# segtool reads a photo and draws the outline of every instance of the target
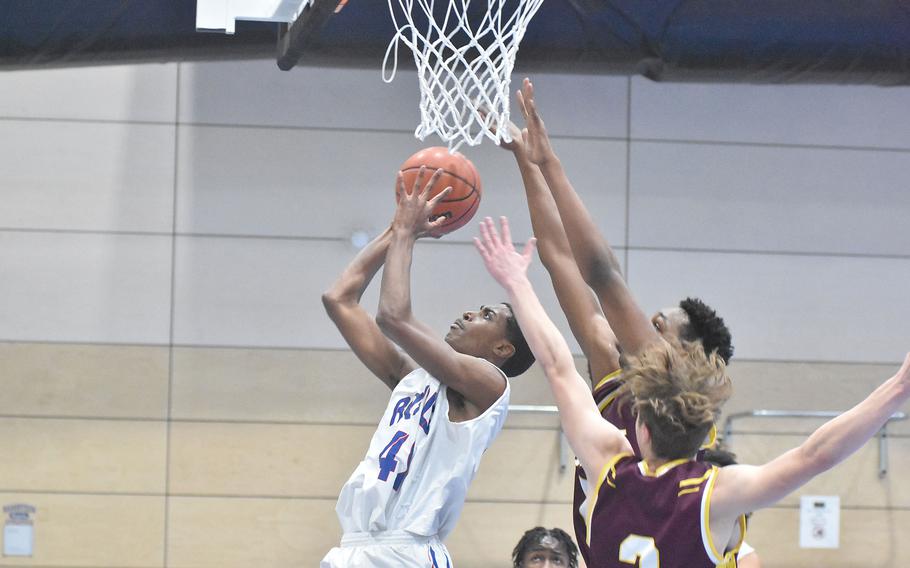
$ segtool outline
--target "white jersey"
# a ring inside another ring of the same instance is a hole
[[[740,546],[737,556],[737,560],[749,555],[755,553],[755,549],[748,544],[747,542],[743,541]]]
[[[477,471],[482,455],[499,433],[507,416],[510,391],[508,381],[501,397],[477,418],[463,422],[450,422],[447,387],[422,368],[418,368],[402,379],[394,389],[386,411],[371,441],[367,454],[343,487],[335,509],[345,534],[405,531],[411,534],[444,539],[453,529],[462,509],[468,488]]]

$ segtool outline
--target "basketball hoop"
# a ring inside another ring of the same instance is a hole
[[[399,41],[412,50],[417,68],[421,95],[420,106],[421,121],[414,134],[421,140],[435,132],[453,151],[462,144],[479,145],[485,136],[498,144],[500,140],[509,141],[510,80],[519,44],[530,21],[544,0],[439,0],[440,9],[435,9],[437,0],[396,0],[388,0],[391,15],[397,31],[387,49],[383,64],[383,80],[389,84],[397,73]],[[415,20],[415,13],[426,18],[425,26],[419,27],[421,19]]]

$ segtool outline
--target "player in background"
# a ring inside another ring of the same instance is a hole
[[[474,241],[489,272],[507,292],[530,345],[546,375],[558,407],[562,428],[589,477],[597,480],[588,517],[588,539],[593,568],[621,568],[633,563],[645,568],[707,568],[733,561],[744,532],[745,514],[773,504],[849,456],[872,437],[898,408],[910,398],[910,352],[897,372],[856,406],[821,427],[799,446],[761,466],[735,465],[719,468],[693,458],[733,388],[723,360],[715,353],[707,355],[699,343],[671,341],[653,343],[640,353],[630,356],[624,368],[624,389],[638,418],[636,427],[641,457],[633,456],[627,437],[601,416],[575,366],[568,346],[545,312],[525,274],[533,256],[533,238],[520,254],[513,249],[506,219],[502,219],[502,237],[488,217],[481,225],[482,238]]]
[[[538,526],[525,532],[514,549],[512,555],[513,568],[577,568],[578,564],[577,556],[578,550],[571,537],[564,531],[558,528],[548,529]]]
[[[452,567],[452,562],[443,542],[457,521],[482,454],[498,434],[507,414],[510,389],[506,378],[522,374],[534,361],[508,304],[492,304],[465,312],[453,322],[444,340],[413,316],[410,299],[410,270],[413,245],[418,238],[428,236],[438,222],[428,221],[432,207],[447,194],[447,190],[430,200],[427,194],[442,172],[438,170],[424,188],[422,169],[412,189],[401,188],[402,195],[391,226],[361,251],[322,298],[327,312],[357,357],[393,392],[364,458],[343,487],[336,508],[344,534],[340,547],[333,548],[322,561],[321,568],[369,568]],[[384,263],[379,308],[375,320],[359,303],[365,289]]]

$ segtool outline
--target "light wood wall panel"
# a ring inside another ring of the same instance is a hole
[[[525,531],[536,526],[543,526],[547,528],[559,527],[574,537],[570,506],[562,504],[532,503],[467,503],[457,526],[450,536],[447,543],[455,565],[470,568],[505,568],[511,566],[511,552]]]
[[[242,499],[177,497],[170,500],[169,510],[168,567],[173,568],[229,568],[311,566],[315,567],[328,550],[340,542],[341,532],[335,516],[333,500],[283,499]]]
[[[359,426],[328,427],[324,426],[269,424],[177,423],[171,426],[170,490],[177,494],[218,495],[245,495],[331,497],[336,496],[345,481],[364,455],[375,427]]]
[[[271,422],[290,422],[375,425],[384,411],[391,393],[389,389],[367,370],[351,351],[338,350],[256,349],[230,348],[174,348],[172,404],[172,418],[188,420],[241,420]],[[539,367],[535,365],[524,374],[511,380],[511,404],[553,404],[546,381]],[[505,427],[555,427],[557,423],[555,416],[512,413]],[[580,372],[584,372],[584,363],[579,361]]]
[[[840,568],[903,568],[910,557],[910,511],[873,509],[869,510],[845,509],[841,511],[840,546],[836,549],[799,549],[799,509],[773,508],[756,513],[752,518],[747,539],[756,548],[762,560],[762,565],[777,568],[798,568],[813,567]]]
[[[371,426],[193,423],[176,423],[171,426],[170,489],[175,494],[206,495],[248,495],[334,498],[364,455],[375,428]],[[559,472],[559,441],[556,432],[551,430],[508,429],[503,431],[485,455],[478,475],[471,487],[469,498],[476,500],[571,501],[572,468]]]
[[[163,347],[19,343],[0,342],[0,365],[4,394],[0,399],[0,415],[155,418],[164,419],[167,413],[168,367],[168,349]]]
[[[325,553],[340,542],[333,502],[325,500],[292,500],[193,498],[171,499],[169,521],[169,566],[177,568],[272,566],[316,566]],[[551,505],[539,503],[467,503],[458,524],[446,543],[456,565],[469,568],[504,567],[510,565],[511,552],[525,530],[538,525],[562,528],[571,534],[571,518],[565,505]]]
[[[0,489],[24,491],[163,493],[165,487],[166,423],[159,421],[0,418],[0,455],[12,456],[0,470]]]
[[[2,492],[0,496],[1,504],[24,503],[36,507],[37,511],[33,516],[34,536],[34,556],[27,558],[0,557],[0,566],[20,566],[102,568],[151,568],[164,566],[165,518],[165,503],[162,497],[104,495],[77,495],[34,493],[14,493]]]
[[[800,410],[845,411],[862,400],[898,370],[899,364],[855,364],[743,361],[734,356],[729,372],[734,382],[732,397],[724,407],[724,416],[760,409],[794,411]],[[810,433],[824,421],[813,419],[757,418],[738,418],[733,423],[734,431],[755,433],[770,432]],[[910,421],[891,422],[887,430],[893,434],[910,434]]]
[[[785,504],[799,503],[799,495],[840,495],[842,507],[902,508],[910,510],[910,486],[907,482],[906,472],[910,470],[910,437],[892,437],[886,440],[889,470],[883,478],[879,478],[879,449],[878,440],[871,440],[852,456],[832,470],[821,475],[781,502]],[[763,464],[805,441],[806,436],[770,435],[740,435],[734,437],[730,446],[742,463]]]

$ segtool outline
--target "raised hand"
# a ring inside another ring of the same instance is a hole
[[[523,137],[523,143],[529,160],[539,166],[556,159],[556,155],[551,146],[545,125],[536,108],[533,85],[529,78],[525,78],[522,85],[522,89],[517,92],[518,105],[525,120],[526,128],[522,131]]]
[[[514,153],[524,153],[524,133],[518,126],[511,121],[508,121],[507,126],[511,140],[511,143],[504,140],[500,141],[499,146]],[[479,104],[477,107],[478,112],[486,119],[489,113],[488,107],[484,104]],[[490,124],[489,129],[494,135],[498,132],[495,124]]]
[[[446,217],[441,217],[431,220],[432,212],[436,205],[450,193],[453,188],[447,187],[433,197],[429,197],[430,192],[444,171],[443,169],[436,170],[424,187],[422,181],[426,172],[426,167],[422,166],[419,170],[412,188],[406,188],[402,174],[400,171],[397,178],[399,193],[399,201],[392,223],[393,230],[408,231],[417,238],[432,236],[436,238],[442,235],[434,234],[434,230],[446,221]]]
[[[511,239],[509,224],[506,217],[500,217],[501,229],[501,236],[490,217],[486,217],[480,224],[481,238],[474,237],[474,244],[481,256],[488,271],[498,283],[504,287],[526,278],[527,269],[531,262],[535,246],[536,239],[531,238],[520,253],[514,249]]]

